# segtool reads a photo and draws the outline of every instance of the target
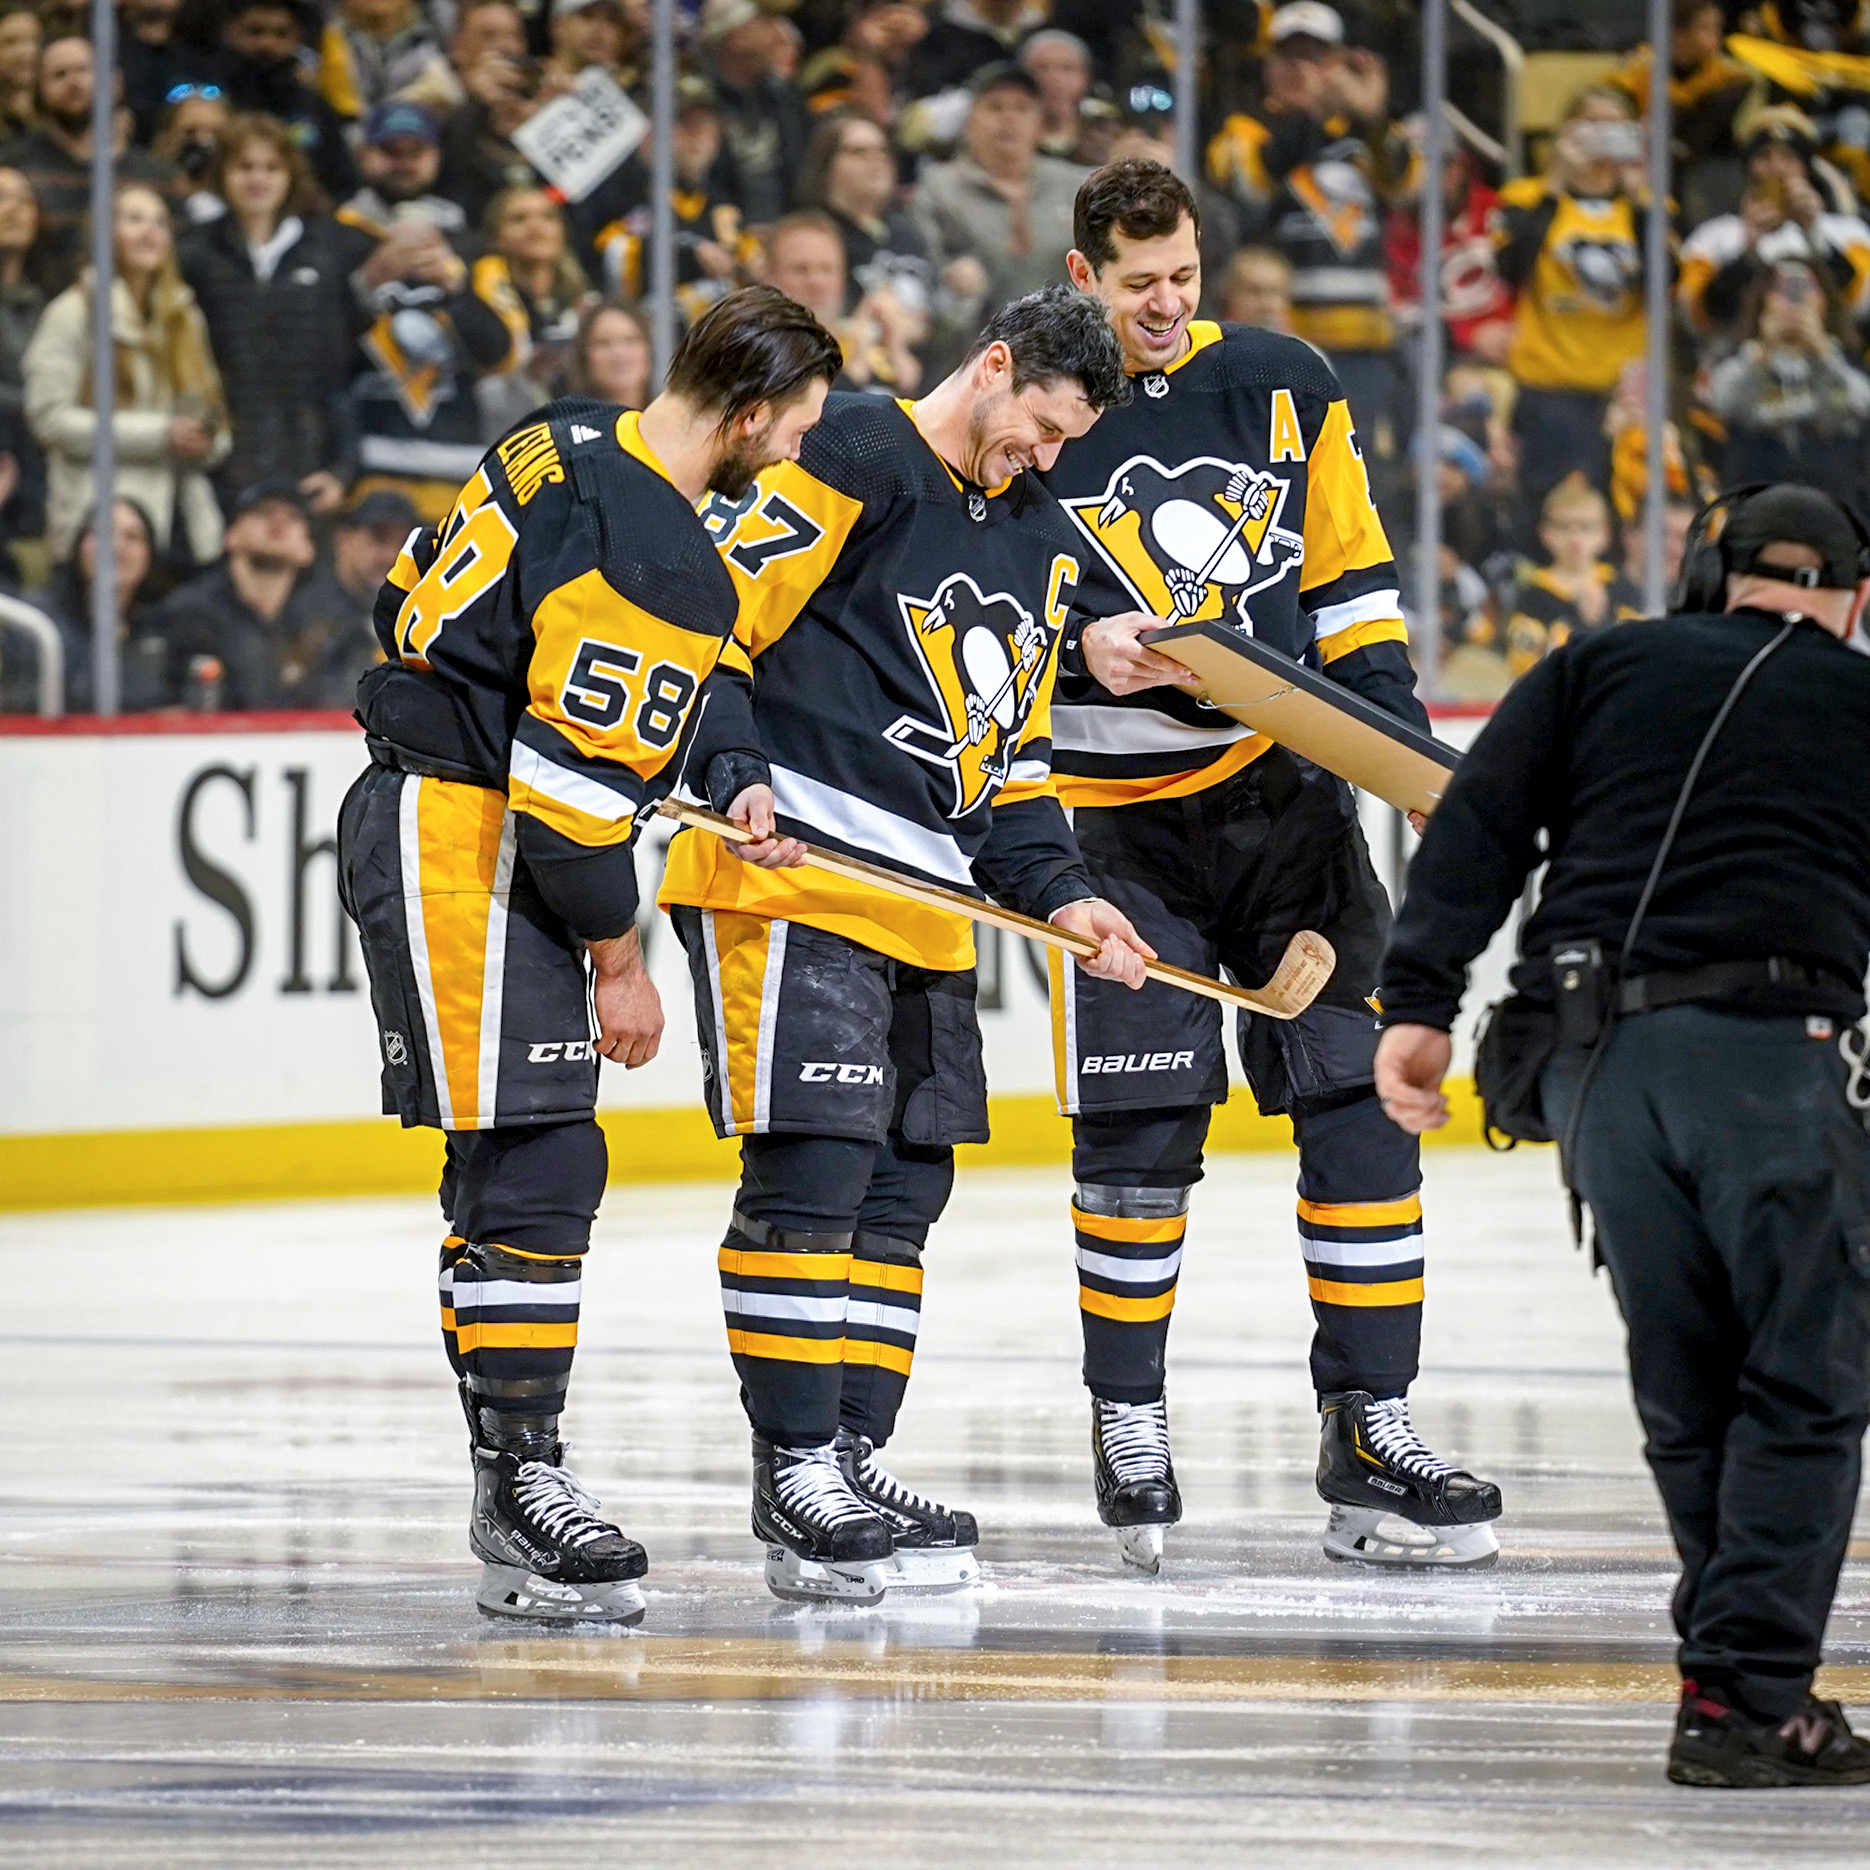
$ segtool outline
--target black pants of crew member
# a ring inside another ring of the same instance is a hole
[[[441,1249],[439,1279],[443,1343],[484,1433],[522,1445],[548,1445],[564,1403],[577,1337],[583,1260],[608,1169],[605,1141],[594,1115],[596,1073],[582,948],[542,900],[519,854],[505,796],[499,790],[372,768],[350,789],[339,815],[338,860],[343,902],[358,926],[379,1029],[384,1113],[445,1131],[448,1148],[439,1198],[450,1232]]]
[[[1801,1706],[1816,1666],[1859,1491],[1860,1444],[1870,1417],[1870,1139],[1844,1102],[1842,1065],[1828,1026],[1681,1006],[1621,1020],[1588,1093],[1572,1173],[1591,1213],[1627,1328],[1635,1401],[1646,1431],[1646,1451],[1684,1568],[1673,1604],[1683,1676],[1722,1686],[1762,1717],[1782,1718]],[[1542,1083],[1547,1115],[1566,1121],[1582,1070],[1582,1053],[1569,1048],[1548,1064]]]
[[[1241,1016],[1238,1033],[1241,1060],[1261,1111],[1289,1114],[1299,1152],[1297,1227],[1316,1324],[1310,1367],[1319,1392],[1365,1388],[1381,1398],[1405,1394],[1417,1371],[1425,1271],[1418,1146],[1384,1116],[1373,1091],[1375,969],[1389,925],[1389,906],[1340,783],[1275,748],[1223,783],[1187,798],[1074,812],[1074,829],[1095,882],[1170,963],[1255,984],[1268,979],[1291,935],[1305,927],[1326,935],[1337,953],[1335,973],[1311,1008],[1291,1023]],[[1134,993],[1054,964],[1051,977],[1061,1106],[1073,1117],[1074,1210],[1086,1387],[1103,1399],[1140,1404],[1160,1397],[1191,1185],[1199,1180],[1211,1106],[1228,1095],[1221,1017],[1215,1004],[1153,983]]]
[[[890,1437],[906,1391],[919,1327],[923,1248],[953,1189],[953,1143],[986,1140],[986,1098],[973,974],[910,967],[840,935],[795,923],[678,906],[671,915],[692,967],[708,1105],[719,1134],[742,1137],[742,1178],[718,1262],[729,1345],[749,1419],[758,1433],[785,1446],[822,1446],[843,1425],[881,1445]]]

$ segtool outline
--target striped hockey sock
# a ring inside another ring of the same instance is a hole
[[[1298,1203],[1298,1229],[1317,1329],[1313,1366],[1319,1389],[1367,1388],[1380,1397],[1402,1395],[1415,1374],[1424,1291],[1423,1224],[1418,1193],[1386,1200],[1329,1202],[1301,1198]]]
[[[563,1411],[578,1334],[582,1261],[577,1257],[532,1254],[491,1243],[451,1241],[443,1249],[441,1281],[444,1343],[473,1403],[479,1427],[496,1445],[532,1448],[556,1444],[557,1420]]]
[[[923,1277],[920,1244],[909,1239],[861,1229],[853,1235],[840,1414],[842,1424],[881,1447],[890,1437],[905,1394],[917,1339]]]
[[[1156,1189],[1080,1183],[1072,1207],[1084,1348],[1084,1381],[1093,1394],[1108,1401],[1138,1404],[1156,1401],[1163,1393],[1167,1337],[1179,1272],[1189,1196],[1188,1188]]]
[[[834,1438],[839,1418],[852,1261],[852,1234],[787,1230],[760,1222],[736,1210],[717,1258],[728,1342],[753,1428],[779,1446],[820,1447]]]

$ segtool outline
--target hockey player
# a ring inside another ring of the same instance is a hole
[[[1298,657],[1411,724],[1421,725],[1390,550],[1373,506],[1345,402],[1330,368],[1308,344],[1259,329],[1195,321],[1201,288],[1197,210],[1185,186],[1160,164],[1129,159],[1094,172],[1077,195],[1072,281],[1103,301],[1140,394],[1062,452],[1045,479],[1080,528],[1090,565],[1063,647],[1054,728],[1058,787],[1097,885],[1173,963],[1260,983],[1298,928],[1318,929],[1337,950],[1337,971],[1315,1005],[1292,1024],[1241,1018],[1240,1053],[1260,1110],[1290,1115],[1300,1154],[1298,1229],[1317,1324],[1310,1363],[1324,1421],[1317,1485],[1331,1508],[1324,1549],[1333,1557],[1420,1564],[1471,1564],[1492,1558],[1499,1491],[1435,1457],[1412,1429],[1405,1395],[1417,1369],[1424,1268],[1417,1145],[1385,1118],[1372,1091],[1374,971],[1390,917],[1345,786],[1198,701],[1191,673],[1146,646],[1156,619],[1218,618]],[[1060,1103],[1074,1123],[1074,1221],[1098,1508],[1131,1563],[1155,1571],[1165,1528],[1181,1517],[1164,1405],[1165,1353],[1191,1187],[1199,1178],[1211,1106],[1228,1095],[1220,1019],[1212,1004],[1153,985],[1133,997],[1053,970]],[[1386,1513],[1422,1528],[1406,1539],[1378,1531]],[[1122,616],[1100,583],[1143,609]]]
[[[1086,877],[1048,773],[1054,649],[1083,566],[1084,545],[1033,473],[1126,391],[1116,344],[1097,304],[1061,286],[1014,302],[991,320],[958,370],[915,405],[836,393],[795,463],[773,468],[743,500],[711,502],[711,524],[742,600],[737,638],[751,661],[725,660],[711,687],[688,772],[715,804],[765,837],[737,853],[712,836],[684,831],[672,844],[662,892],[693,970],[708,1105],[719,1135],[742,1138],[742,1178],[718,1261],[729,1342],[753,1432],[753,1531],[767,1544],[766,1582],[779,1596],[876,1602],[890,1584],[955,1589],[976,1577],[974,1517],[923,1498],[878,1461],[903,1400],[916,1339],[924,1243],[952,1187],[954,1144],[988,1137],[971,928],[961,919],[796,865],[801,837],[947,886],[980,891],[1100,941],[1090,972],[1113,983],[1138,984],[1146,948]]]
[[[693,508],[710,488],[736,496],[765,464],[794,456],[841,364],[836,343],[801,307],[763,286],[722,301],[683,340],[663,391],[640,415],[586,400],[553,403],[490,449],[440,529],[414,533],[377,600],[376,630],[387,659],[359,685],[372,765],[346,797],[338,830],[342,892],[360,931],[380,1031],[385,1112],[446,1132],[440,1286],[443,1336],[468,1418],[475,1482],[469,1545],[485,1566],[477,1603],[490,1613],[551,1622],[638,1622],[646,1554],[607,1520],[563,1466],[559,1427],[577,1334],[582,1260],[607,1173],[606,1144],[594,1116],[598,1057],[634,1068],[656,1055],[663,1013],[638,951],[632,838],[644,806],[668,788],[676,748],[718,659],[734,660],[735,589]]]

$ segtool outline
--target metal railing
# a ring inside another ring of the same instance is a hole
[[[1522,172],[1521,86],[1526,57],[1525,50],[1506,29],[1486,16],[1469,0],[1449,0],[1449,11],[1493,47],[1503,66],[1502,164],[1508,179],[1517,179]]]
[[[30,638],[36,647],[38,664],[38,715],[47,718],[58,718],[64,714],[64,645],[61,633],[51,619],[22,599],[0,593],[0,630],[12,629]]]

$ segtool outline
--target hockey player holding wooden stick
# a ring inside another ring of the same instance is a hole
[[[742,1176],[718,1260],[728,1340],[753,1432],[752,1528],[767,1546],[767,1583],[780,1596],[874,1602],[890,1587],[957,1588],[976,1576],[974,1516],[924,1498],[880,1463],[908,1383],[916,1337],[924,1244],[952,1189],[954,1144],[986,1140],[986,1102],[969,923],[854,880],[799,866],[800,839],[947,886],[977,891],[1094,939],[1088,971],[1120,987],[1139,985],[1149,949],[1090,883],[1051,785],[1049,715],[1056,643],[1083,565],[1084,546],[1034,473],[1126,390],[1115,340],[1095,303],[1057,287],[997,313],[960,369],[914,405],[836,394],[796,462],[771,469],[744,500],[711,502],[709,519],[742,600],[738,635],[751,671],[724,664],[711,688],[686,774],[726,814],[763,835],[736,849],[704,830],[676,836],[661,893],[692,965],[708,1105],[719,1135],[741,1138]]]
[[[1290,1024],[1242,1018],[1240,1052],[1260,1110],[1290,1114],[1300,1154],[1298,1229],[1316,1322],[1311,1369],[1323,1417],[1318,1487],[1331,1508],[1324,1549],[1335,1558],[1458,1566],[1492,1559],[1499,1490],[1440,1459],[1414,1433],[1405,1396],[1418,1368],[1424,1247],[1416,1143],[1385,1118],[1372,1091],[1375,968],[1390,917],[1345,785],[1200,702],[1196,677],[1148,645],[1148,618],[1102,615],[1132,603],[1159,620],[1217,619],[1315,667],[1368,701],[1420,727],[1392,556],[1373,506],[1343,395],[1327,363],[1306,344],[1262,330],[1194,321],[1201,290],[1197,208],[1186,187],[1161,164],[1125,160],[1088,177],[1077,198],[1072,281],[1104,302],[1138,393],[1086,437],[1067,443],[1045,480],[1080,527],[1088,569],[1063,648],[1054,726],[1058,785],[1094,879],[1168,961],[1263,981],[1294,929],[1313,927],[1337,950],[1337,971],[1315,1004]],[[1132,1564],[1155,1570],[1165,1529],[1180,1517],[1164,1399],[1165,1356],[1191,1187],[1199,1178],[1211,1106],[1228,1094],[1220,1020],[1211,1006],[1153,985],[1134,997],[1054,968],[1061,1106],[1073,1117],[1077,1258],[1098,1509]]]

